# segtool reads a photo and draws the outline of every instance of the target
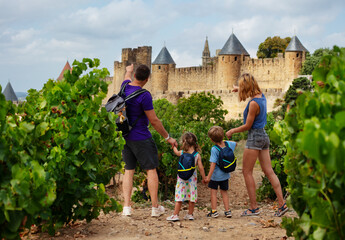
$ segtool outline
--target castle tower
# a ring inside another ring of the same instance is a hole
[[[202,55],[202,65],[203,67],[207,67],[207,66],[211,61],[209,46],[208,42],[208,38],[206,36],[206,39],[203,52]]]
[[[217,79],[219,83],[219,87],[222,88],[231,89],[234,84],[236,84],[240,74],[241,65],[244,57],[249,56],[248,52],[246,50],[237,38],[234,33],[232,33],[220,52],[218,56],[218,62]]]
[[[163,92],[168,90],[168,83],[169,71],[170,71],[174,70],[176,65],[174,61],[166,47],[164,46],[153,63],[152,64],[152,77],[151,75],[152,88],[151,92],[154,93],[163,93]]]
[[[293,36],[293,37],[290,42],[285,51],[285,63],[287,74],[287,76],[292,76],[291,83],[293,79],[297,78],[297,77],[299,73],[306,56],[306,52],[308,52],[308,50],[304,47],[300,41],[297,36]]]
[[[72,71],[72,69],[68,61],[67,61],[65,65],[58,78],[56,79],[59,81],[61,81],[63,79],[65,71],[70,70],[68,71]]]
[[[18,102],[18,99],[14,91],[10,82],[9,81],[5,88],[2,94],[5,96],[6,101]]]
[[[108,88],[108,95],[110,96],[115,93],[118,93],[120,89],[121,83],[123,82],[125,73],[125,69],[127,65],[133,64],[135,70],[139,65],[143,64],[148,66],[149,68],[151,65],[152,51],[152,47],[150,46],[141,46],[143,47],[133,48],[126,48],[122,49],[121,62],[117,61],[114,62],[114,67],[113,84],[109,85]]]

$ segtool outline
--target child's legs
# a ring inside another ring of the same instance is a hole
[[[256,195],[256,189],[255,182],[253,176],[253,170],[254,166],[259,154],[259,150],[245,148],[243,155],[243,166],[242,173],[243,173],[250,201],[250,205],[251,209],[255,209],[257,208]]]
[[[269,180],[276,194],[278,201],[279,206],[281,207],[284,203],[284,201],[281,186],[280,182],[278,178],[274,172],[272,168],[270,155],[269,154],[269,150],[267,149],[265,150],[261,150],[259,154],[259,159],[262,170]]]
[[[194,211],[195,203],[196,202],[193,202],[189,201],[189,203],[188,214],[192,215]]]
[[[182,205],[182,202],[178,201],[175,202],[175,207],[173,215],[174,214],[175,215],[179,215],[180,210]]]
[[[222,197],[225,210],[225,211],[229,211],[229,200],[228,191],[226,190],[220,190]]]
[[[217,208],[217,189],[211,189],[211,206],[212,210],[216,210]]]

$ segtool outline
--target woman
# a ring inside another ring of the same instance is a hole
[[[243,173],[250,201],[250,208],[244,211],[240,216],[250,216],[259,215],[260,211],[256,201],[256,192],[255,182],[253,176],[253,168],[258,157],[263,171],[269,180],[277,196],[279,207],[275,215],[280,217],[288,211],[286,204],[284,201],[280,182],[273,170],[271,165],[271,161],[269,153],[269,147],[270,141],[268,136],[264,129],[267,122],[267,104],[266,99],[259,87],[257,82],[252,75],[245,73],[239,79],[239,86],[232,91],[239,92],[239,100],[244,101],[249,97],[250,99],[243,113],[244,119],[244,124],[237,128],[230,129],[226,134],[227,138],[231,138],[232,134],[249,130],[246,146],[243,155]]]

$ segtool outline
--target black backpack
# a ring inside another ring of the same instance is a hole
[[[192,176],[194,172],[196,167],[195,164],[195,158],[198,153],[199,152],[195,151],[192,154],[188,153],[182,153],[179,159],[178,168],[178,175],[181,179],[186,180],[187,180]]]
[[[215,145],[216,148],[219,152],[219,157],[217,163],[218,166],[222,171],[227,173],[232,172],[234,171],[236,167],[236,163],[237,159],[234,154],[227,141],[225,141],[225,147],[223,148],[217,145]]]
[[[125,136],[129,134],[130,130],[134,127],[137,122],[144,114],[138,117],[132,125],[132,127],[129,123],[129,121],[126,112],[126,101],[127,101],[147,91],[148,90],[142,89],[140,89],[123,98],[125,88],[129,82],[123,84],[119,93],[115,94],[111,97],[110,97],[105,106],[106,110],[109,112],[113,112],[119,116],[116,120],[116,124],[119,131],[122,131],[122,136]]]

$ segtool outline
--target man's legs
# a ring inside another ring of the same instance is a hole
[[[126,170],[125,168],[125,172],[123,180],[123,187],[124,203],[124,207],[129,207],[130,205],[131,196],[132,192],[133,182],[133,178],[135,170],[136,169],[130,170]]]
[[[147,171],[148,189],[150,194],[151,199],[152,207],[158,207],[158,177],[156,169],[151,169]]]

